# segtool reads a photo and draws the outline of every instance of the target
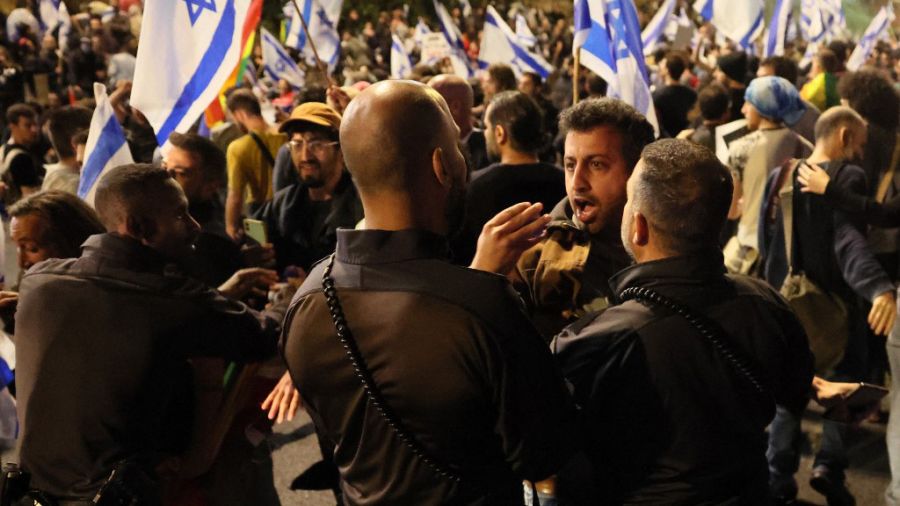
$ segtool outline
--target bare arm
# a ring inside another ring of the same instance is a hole
[[[238,241],[243,235],[243,228],[241,223],[241,219],[243,207],[243,188],[229,188],[227,195],[225,209],[226,232],[233,240]]]

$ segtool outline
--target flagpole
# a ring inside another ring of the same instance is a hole
[[[320,58],[311,34],[308,28],[307,21],[306,21],[296,0],[291,0],[300,19],[309,44],[311,48],[318,67],[324,76],[329,86],[330,87],[335,85],[326,67]]]
[[[581,49],[579,46],[574,52],[573,79],[573,105],[578,102],[579,94],[579,84],[580,62],[580,53]]]

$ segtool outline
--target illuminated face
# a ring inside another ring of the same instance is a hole
[[[314,188],[322,187],[338,173],[343,170],[343,159],[338,142],[329,139],[324,133],[315,131],[294,132],[289,142],[292,160],[302,182],[307,185]]]
[[[155,219],[155,230],[143,238],[143,243],[171,259],[179,259],[191,254],[200,231],[200,226],[188,211],[188,201],[184,193],[175,181],[168,181],[169,191],[164,192]]]
[[[46,240],[46,226],[42,217],[37,214],[29,214],[11,218],[10,224],[10,235],[17,248],[18,264],[21,269],[28,269],[33,265],[49,258],[59,258],[62,254]]]
[[[626,201],[626,185],[630,170],[622,152],[623,142],[622,135],[612,126],[599,126],[585,132],[570,131],[566,136],[564,161],[566,190],[570,206],[576,218],[585,225],[590,234],[597,234],[609,225],[615,226],[619,220]]]

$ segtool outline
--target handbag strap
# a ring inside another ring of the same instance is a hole
[[[695,312],[686,306],[666,297],[651,289],[642,287],[629,287],[622,291],[619,296],[622,302],[633,299],[648,307],[660,306],[680,316],[704,338],[713,348],[762,398],[771,399],[772,395],[758,371],[759,369],[751,358],[736,349],[726,337],[726,331],[716,322]]]
[[[385,399],[368,368],[348,325],[338,296],[334,280],[331,275],[335,261],[335,255],[332,253],[324,270],[322,280],[323,290],[330,313],[339,339],[344,348],[358,378],[369,400],[396,434],[409,448],[422,461],[435,473],[456,483],[462,482],[460,473],[432,456],[401,420]]]
[[[774,195],[772,202],[778,201],[782,216],[786,255],[786,260],[789,273],[794,272],[793,241],[793,174],[796,168],[800,164],[800,160],[788,160],[781,167],[778,179],[778,183],[772,191]]]
[[[269,167],[274,168],[275,164],[275,160],[268,148],[260,137],[254,132],[249,132],[249,134],[254,141],[256,143]]]

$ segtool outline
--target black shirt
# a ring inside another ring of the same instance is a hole
[[[474,173],[466,195],[466,215],[464,225],[453,245],[454,260],[458,263],[468,265],[474,256],[477,240],[484,224],[504,209],[521,202],[544,203],[544,213],[549,213],[553,208],[565,195],[565,180],[563,171],[554,165],[540,163],[511,165],[497,163]]]
[[[596,316],[586,317],[563,331],[553,343],[554,351],[584,416],[585,438],[583,447],[592,466],[590,477],[575,481],[578,485],[596,488],[594,497],[574,504],[764,504],[768,481],[765,428],[774,414],[775,402],[798,414],[806,406],[812,375],[812,358],[803,328],[783,299],[765,281],[725,274],[721,252],[711,250],[697,254],[643,263],[624,269],[609,282],[616,294],[629,287],[649,288],[704,315],[720,326],[732,347],[742,351],[756,364],[771,399],[761,398],[727,360],[681,316],[663,308],[649,308],[636,301],[624,302]],[[571,483],[572,474],[560,472],[560,485]]]
[[[680,131],[688,127],[688,114],[694,106],[697,100],[697,92],[686,86],[677,84],[664,86],[653,93],[653,98],[656,111],[661,127],[668,136],[673,137],[677,136]]]

